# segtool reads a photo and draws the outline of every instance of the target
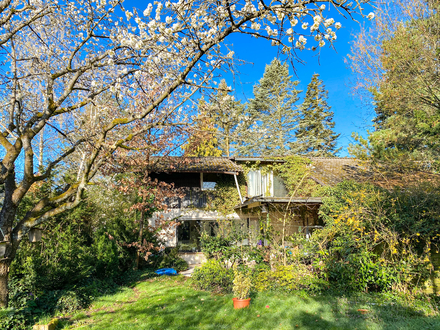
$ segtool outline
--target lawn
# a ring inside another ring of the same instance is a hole
[[[67,317],[61,324],[62,329],[119,329],[123,330],[140,329],[265,329],[409,329],[440,329],[440,316],[433,315],[433,308],[416,301],[403,303],[380,295],[360,295],[348,297],[320,296],[311,296],[305,293],[288,294],[274,293],[258,293],[252,297],[250,309],[234,310],[232,306],[232,295],[213,295],[192,289],[186,278],[180,276],[143,279],[113,295],[100,297],[89,309]],[[367,309],[366,314],[362,314],[357,309]]]

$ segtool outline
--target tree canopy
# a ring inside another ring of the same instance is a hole
[[[439,136],[440,128],[439,122],[440,110],[440,81],[437,73],[438,69],[440,28],[438,11],[439,5],[437,1],[407,1],[401,0],[389,5],[385,5],[379,13],[372,30],[365,30],[358,36],[351,57],[353,68],[359,75],[360,79],[357,88],[369,90],[374,101],[374,130],[369,135],[368,140],[359,139],[366,147],[354,147],[355,153],[369,155],[376,159],[405,165],[409,162],[431,166],[438,161],[440,154]],[[369,65],[365,63],[370,58]]]
[[[292,150],[296,153],[316,157],[323,157],[334,156],[340,149],[336,148],[337,137],[341,134],[336,134],[333,130],[335,124],[333,120],[333,113],[330,106],[327,103],[328,94],[323,83],[319,78],[319,74],[314,74],[307,88],[306,95],[304,100],[300,107],[299,114],[298,125],[295,133],[296,141],[292,145]]]
[[[329,35],[330,42],[336,39],[336,31],[341,25],[327,15],[326,6],[317,0],[302,2],[276,1],[271,3],[243,1],[186,1],[149,3],[143,11],[125,8],[123,0],[80,0],[55,2],[46,0],[37,1],[11,0],[0,4],[0,45],[2,49],[4,70],[0,73],[2,101],[0,143],[1,164],[0,183],[5,187],[4,200],[0,215],[0,226],[6,246],[5,256],[0,262],[0,306],[7,306],[7,273],[21,241],[26,237],[30,229],[47,221],[52,217],[78,205],[88,185],[101,170],[112,171],[109,163],[123,155],[132,157],[135,151],[146,150],[146,154],[159,153],[167,140],[162,138],[186,122],[185,105],[198,91],[210,89],[214,73],[233,68],[234,53],[222,46],[231,34],[241,33],[265,39],[291,57],[315,41],[308,42],[306,35],[320,36]],[[17,218],[17,208],[33,185],[48,178],[58,169],[75,173],[69,182],[61,182],[56,195],[41,197],[23,217]],[[361,0],[348,3],[344,0],[333,0],[330,5],[349,14],[362,11]],[[37,150],[45,150],[37,172],[35,164]]]

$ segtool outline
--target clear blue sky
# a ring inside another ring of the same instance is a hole
[[[299,96],[304,97],[306,87],[314,73],[319,73],[329,93],[328,103],[334,112],[335,131],[341,135],[337,145],[342,148],[339,156],[348,156],[347,147],[349,143],[353,141],[351,137],[352,132],[358,132],[366,136],[366,129],[371,129],[371,108],[366,107],[365,102],[360,100],[356,95],[352,95],[352,83],[354,76],[345,60],[350,52],[350,44],[353,39],[353,35],[359,32],[361,24],[369,24],[369,22],[358,15],[356,17],[359,23],[346,19],[333,10],[331,12],[327,11],[329,17],[333,17],[336,22],[341,22],[342,28],[337,31],[337,39],[334,45],[336,50],[332,49],[327,45],[322,49],[319,58],[316,52],[308,51],[299,51],[298,54],[304,63],[295,63],[296,75],[293,79],[301,81],[297,89],[305,91]],[[232,45],[237,57],[250,63],[239,67],[240,75],[235,77],[235,82],[231,75],[225,75],[226,82],[236,90],[236,98],[245,100],[253,97],[252,87],[262,77],[266,64],[270,63],[277,54],[277,48],[272,46],[265,40],[252,38],[241,35],[234,35],[227,39],[227,44]],[[143,11],[150,1],[128,0],[125,4],[125,8],[135,7]],[[294,75],[293,67],[290,74]],[[365,13],[371,11],[366,8]]]

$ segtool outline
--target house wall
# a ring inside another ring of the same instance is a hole
[[[269,221],[272,228],[275,233],[282,234],[284,228],[284,236],[290,236],[297,233],[302,233],[306,235],[310,235],[312,231],[316,230],[316,228],[307,228],[310,226],[323,226],[322,220],[319,219],[318,215],[319,205],[307,206],[295,206],[291,212],[287,214],[285,224],[284,221],[285,213],[282,209],[286,206],[282,204],[279,204],[275,206],[269,206]],[[245,219],[249,218],[255,223],[255,227],[259,229],[258,221],[264,221],[266,215],[261,215],[261,213],[257,213],[257,208],[256,208],[246,212],[239,212],[240,218]]]
[[[164,212],[157,212],[153,214],[152,218],[149,219],[149,225],[153,227],[158,225],[159,221],[164,220],[170,220],[193,221],[199,220],[206,221],[238,220],[241,218],[236,214],[232,214],[225,217],[214,211],[204,211],[196,209],[171,209]],[[160,238],[164,239],[166,247],[175,247],[177,244],[177,228],[174,228],[168,231],[163,231],[158,234]]]

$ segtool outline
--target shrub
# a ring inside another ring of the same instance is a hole
[[[257,273],[254,286],[257,291],[287,291],[287,292],[304,289],[314,291],[318,291],[327,286],[327,282],[319,278],[311,269],[311,267],[303,264],[295,264],[286,266],[278,265],[275,270],[265,269],[261,270]]]
[[[232,269],[226,268],[224,263],[218,260],[210,259],[200,267],[195,269],[192,275],[191,279],[194,286],[198,289],[214,292],[223,293],[228,293],[232,292],[232,289],[234,277],[234,273]]]
[[[176,270],[178,272],[183,271],[188,269],[188,263],[183,259],[179,256],[179,247],[174,247],[176,248],[166,248],[163,256],[157,267],[160,268],[172,268]]]
[[[313,235],[312,239],[321,249],[315,256],[315,264],[319,261],[331,285],[339,290],[350,291],[380,291],[395,290],[396,288],[411,289],[424,283],[433,267],[430,261],[431,249],[437,244],[437,236],[440,232],[440,188],[430,184],[420,184],[390,191],[368,184],[362,184],[348,181],[344,182],[329,190],[329,197],[324,200],[320,212],[326,224],[323,230]]]
[[[223,260],[230,256],[230,250],[232,244],[230,240],[226,238],[219,235],[215,236],[211,236],[206,234],[207,233],[202,233],[201,238],[201,244],[202,252],[205,254],[207,259],[216,258],[214,259]]]
[[[248,274],[246,274],[235,269],[234,271],[233,290],[234,296],[239,299],[247,299],[249,296],[252,284],[251,279]]]

